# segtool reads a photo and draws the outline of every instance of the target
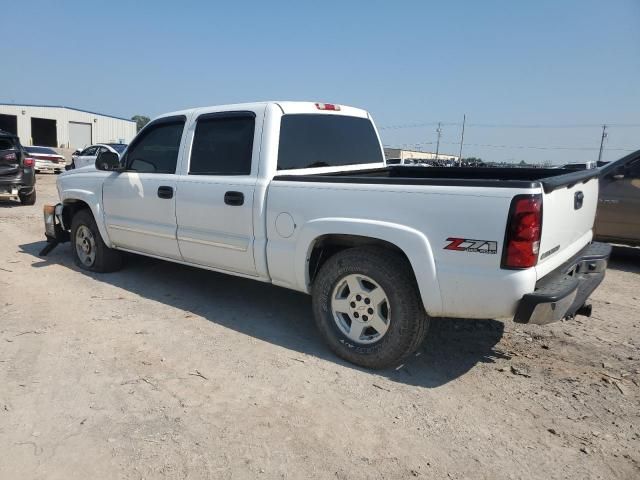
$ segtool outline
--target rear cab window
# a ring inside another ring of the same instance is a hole
[[[350,116],[306,113],[302,114],[286,114],[282,116],[281,123],[277,170],[289,170],[322,167],[333,167],[382,163],[384,159],[381,147],[376,132],[370,119]]]

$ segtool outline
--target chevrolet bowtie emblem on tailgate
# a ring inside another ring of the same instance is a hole
[[[463,251],[475,253],[496,254],[497,252],[497,241],[493,241],[459,238],[450,237],[446,239],[449,243],[443,249],[457,251]]]

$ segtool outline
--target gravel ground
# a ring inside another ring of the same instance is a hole
[[[32,208],[0,200],[0,479],[171,478],[438,478],[471,479],[640,478],[640,255],[638,250],[617,248],[605,281],[593,296],[594,316],[544,327],[524,326],[490,320],[435,319],[421,352],[395,371],[369,372],[345,363],[330,354],[314,331],[308,296],[260,283],[135,256],[129,257],[124,271],[96,276],[74,267],[68,245],[60,246],[45,259],[37,256],[43,246],[42,203],[56,201],[55,176],[42,174],[38,179],[38,204]]]

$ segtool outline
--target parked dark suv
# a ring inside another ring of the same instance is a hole
[[[16,135],[0,130],[0,197],[13,197],[18,196],[22,204],[27,205],[33,205],[36,200],[36,196],[35,183],[36,179],[35,172],[35,161],[29,157],[27,153],[22,146],[19,139]]]

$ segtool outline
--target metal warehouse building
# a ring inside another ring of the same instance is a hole
[[[97,143],[129,143],[136,133],[136,123],[132,120],[61,106],[0,104],[0,129],[19,135],[22,145],[35,145],[74,149]]]
[[[395,148],[389,148],[385,147],[384,152],[388,164],[399,164],[412,163],[416,161],[427,161],[436,159],[447,161],[455,161],[459,160],[459,156],[440,153],[410,150],[399,149]]]

